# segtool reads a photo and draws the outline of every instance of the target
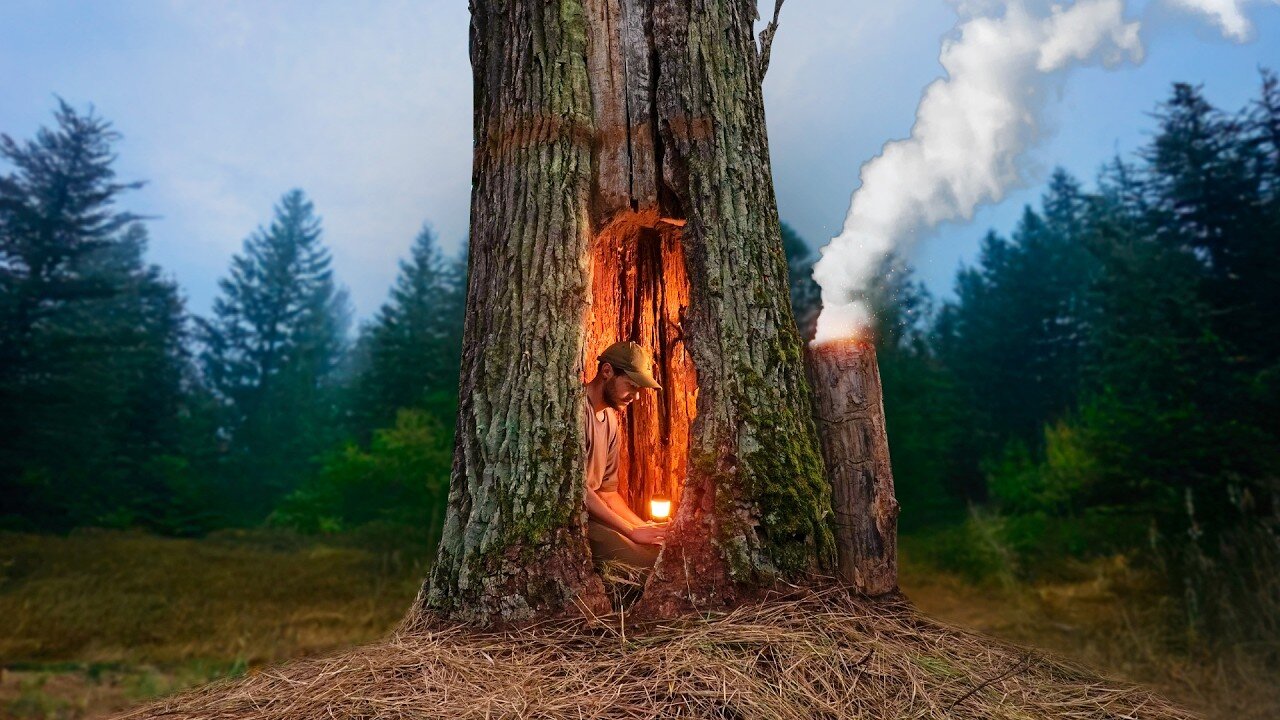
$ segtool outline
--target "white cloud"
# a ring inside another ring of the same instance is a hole
[[[1245,5],[1253,4],[1253,0],[1168,0],[1173,5],[1207,15],[1219,28],[1225,37],[1237,42],[1245,42],[1251,38],[1253,30],[1252,24],[1245,14]],[[1280,0],[1269,0],[1271,4],[1280,5]]]

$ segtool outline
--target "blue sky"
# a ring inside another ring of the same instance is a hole
[[[382,0],[363,2],[211,0],[100,0],[93,2],[1,0],[0,22],[0,132],[24,139],[50,119],[56,93],[80,108],[91,104],[123,134],[117,167],[123,179],[145,179],[148,185],[124,201],[129,210],[152,215],[150,258],[178,279],[196,313],[206,313],[231,257],[254,227],[269,221],[272,205],[289,188],[302,187],[318,206],[340,281],[350,288],[359,316],[368,316],[383,301],[402,257],[423,222],[430,222],[450,249],[466,235],[470,173],[471,80],[467,54],[467,14],[465,2]],[[958,19],[954,4],[937,0],[787,0],[764,89],[780,215],[816,248],[839,232],[863,163],[877,155],[885,142],[909,135],[922,89],[942,74],[938,44]],[[1203,84],[1211,102],[1233,110],[1257,95],[1259,66],[1280,69],[1280,4],[1262,1],[1244,6],[1255,27],[1248,42],[1231,42],[1205,19],[1162,2],[1129,2],[1126,16],[1141,21],[1145,60],[1110,71],[1085,67],[1064,78],[1061,97],[1049,101],[1040,143],[1026,156],[1028,186],[977,212],[970,222],[945,224],[910,257],[935,292],[946,293],[959,262],[971,259],[986,228],[1009,230],[1024,204],[1037,202],[1041,182],[1057,164],[1088,181],[1113,154],[1129,155],[1145,141],[1154,124],[1148,114],[1177,80]]]

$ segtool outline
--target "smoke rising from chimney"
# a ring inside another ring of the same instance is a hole
[[[856,335],[871,322],[869,310],[859,298],[882,260],[892,249],[908,247],[941,222],[969,218],[980,203],[1000,201],[1008,190],[1024,181],[1019,159],[1037,141],[1045,102],[1071,67],[1096,62],[1112,68],[1128,59],[1139,63],[1143,56],[1138,23],[1123,19],[1123,0],[1080,0],[1068,7],[1012,0],[1005,2],[961,2],[956,5],[962,19],[943,42],[939,59],[947,74],[925,88],[910,138],[886,143],[880,155],[865,164],[841,233],[823,251],[813,273],[822,290],[823,311],[819,318],[815,343]]]

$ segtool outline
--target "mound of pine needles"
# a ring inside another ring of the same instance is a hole
[[[1190,713],[1143,689],[1105,678],[1058,658],[939,624],[920,615],[906,601],[866,601],[836,586],[773,596],[728,612],[637,625],[622,614],[486,630],[423,619],[402,628],[386,641],[323,658],[299,661],[169,698],[129,712],[127,718],[310,720],[321,718],[846,718],[1193,718]]]

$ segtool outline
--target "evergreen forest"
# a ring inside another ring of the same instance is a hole
[[[1280,80],[1264,70],[1256,97],[1241,110],[1214,108],[1199,87],[1177,84],[1152,112],[1152,137],[1083,180],[1057,169],[1014,227],[988,231],[977,258],[957,274],[951,293],[930,293],[903,258],[890,258],[871,292],[902,530],[941,566],[974,575],[1051,576],[1071,561],[1119,554],[1158,573],[1189,637],[1245,636],[1280,643],[1280,202]],[[147,260],[148,219],[128,210],[138,180],[115,175],[117,132],[107,119],[59,101],[50,122],[27,140],[0,134],[0,512],[0,530],[60,534],[84,527],[131,528],[162,535],[198,537],[223,528],[279,526],[313,534],[369,533],[431,544],[440,531],[448,488],[465,299],[466,253],[448,254],[425,221],[382,307],[358,325],[326,242],[320,212],[302,189],[287,189],[220,275],[218,294],[208,315],[193,314],[173,277]],[[792,269],[792,301],[802,332],[811,327],[819,300],[809,273],[814,245],[784,225],[783,244]]]

